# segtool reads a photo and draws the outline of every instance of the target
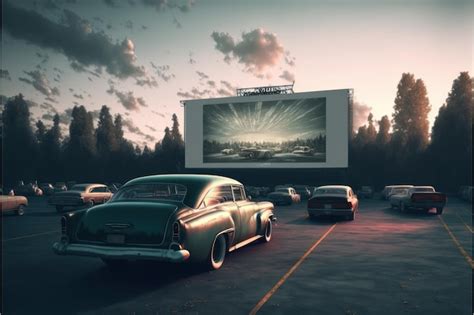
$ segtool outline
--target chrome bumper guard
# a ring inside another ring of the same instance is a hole
[[[87,256],[103,258],[118,259],[143,260],[153,260],[178,263],[186,261],[190,256],[189,251],[185,250],[158,249],[135,247],[126,247],[104,246],[85,244],[73,244],[62,242],[55,242],[52,248],[55,253],[59,255],[64,255]]]

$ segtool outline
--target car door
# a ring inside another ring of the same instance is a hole
[[[256,203],[251,201],[246,198],[244,187],[237,185],[233,185],[232,190],[235,202],[238,208],[240,215],[241,224],[240,235],[240,241],[242,241],[252,237],[256,235],[257,231],[257,223],[256,212],[258,207]]]
[[[224,211],[230,214],[234,223],[235,228],[234,235],[234,240],[233,244],[228,244],[231,246],[241,241],[242,237],[241,219],[239,210],[237,205],[234,201],[231,185],[221,185],[210,190],[206,195],[203,201],[203,205],[206,210]]]
[[[0,196],[0,201],[2,213],[4,211],[8,211],[13,209],[13,200],[14,198],[7,196],[2,196],[4,195]]]
[[[90,199],[91,199],[95,202],[93,203],[103,203],[106,197],[105,192],[106,194],[106,187],[98,186],[91,188],[91,189],[89,193]]]

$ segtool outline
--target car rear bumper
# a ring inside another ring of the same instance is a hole
[[[345,216],[350,215],[353,213],[353,209],[307,209],[309,215],[312,216]]]
[[[446,203],[440,202],[418,202],[416,203],[409,203],[407,206],[407,208],[420,209],[439,208],[445,208],[443,207],[447,204]]]
[[[144,260],[152,260],[177,263],[186,261],[190,256],[189,251],[183,249],[181,250],[162,249],[133,247],[125,247],[105,246],[85,244],[72,244],[64,242],[55,242],[53,245],[53,251],[59,255],[65,255],[86,256],[102,258],[117,259]]]

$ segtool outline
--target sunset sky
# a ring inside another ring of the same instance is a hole
[[[235,94],[235,87],[288,84],[295,80],[294,92],[335,89],[353,88],[357,104],[355,120],[356,128],[371,110],[377,120],[384,114],[391,115],[398,82],[403,72],[410,72],[425,81],[432,110],[429,117],[432,123],[460,71],[473,71],[473,5],[468,1],[395,0],[391,1],[298,1],[164,0],[53,0],[19,1],[3,2],[3,28],[0,94],[7,97],[22,93],[29,102],[34,118],[50,123],[52,114],[58,112],[66,124],[72,106],[79,104],[96,113],[104,103],[125,118],[125,136],[139,145],[152,145],[162,137],[164,128],[171,123],[171,114],[175,112],[183,123],[183,111],[179,101],[187,99],[230,96]]]

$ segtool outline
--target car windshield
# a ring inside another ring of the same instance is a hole
[[[314,191],[315,196],[316,195],[333,194],[343,195],[346,195],[346,190],[341,188],[319,188]]]
[[[161,201],[165,200],[172,201],[183,201],[185,197],[187,190],[185,186],[178,184],[154,183],[148,184],[140,184],[123,187],[114,195],[111,201]]]
[[[408,190],[408,188],[394,188],[391,190],[391,194],[405,194]]]
[[[79,191],[84,192],[88,186],[89,185],[75,185],[69,190],[74,191]]]
[[[413,191],[416,192],[434,192],[434,189],[430,187],[421,187],[419,188],[414,188]]]

